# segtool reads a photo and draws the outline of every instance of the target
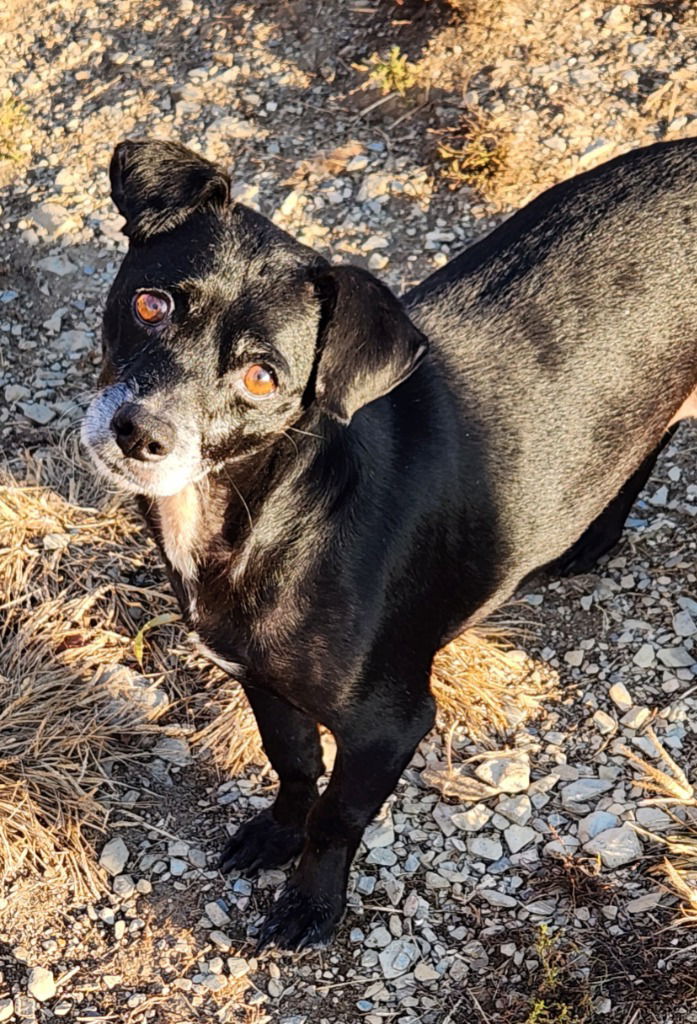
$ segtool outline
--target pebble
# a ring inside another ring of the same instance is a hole
[[[242,977],[248,973],[250,968],[248,963],[244,958],[238,957],[229,957],[226,962],[229,975],[232,978]]]
[[[366,831],[363,838],[363,842],[367,849],[372,850],[393,845],[395,838],[394,827],[390,818],[374,822]]]
[[[614,869],[636,860],[643,855],[643,847],[637,834],[628,824],[609,829],[600,833],[584,845],[586,852],[599,855],[604,866],[609,869]]]
[[[625,909],[628,913],[635,914],[644,913],[655,908],[660,902],[665,893],[664,891],[656,891],[645,894],[630,901],[626,904]]]
[[[458,829],[468,831],[479,831],[486,825],[491,818],[493,811],[482,803],[474,805],[465,811],[457,812],[451,816],[451,823]]]
[[[617,724],[611,715],[600,709],[593,714],[593,721],[598,731],[604,734],[609,734],[614,732],[617,728]]]
[[[486,836],[478,836],[467,840],[467,847],[472,856],[489,861],[497,861],[502,857],[503,853],[502,845],[499,840]]]
[[[35,967],[30,972],[27,985],[28,993],[35,999],[42,1002],[52,999],[56,993],[56,984],[53,974],[49,969],[42,967]]]
[[[587,843],[601,833],[617,826],[619,822],[617,815],[604,811],[598,810],[591,813],[582,819],[578,824],[578,834],[579,838],[582,843]]]
[[[16,1016],[23,1020],[35,1022],[36,1018],[36,1012],[37,1008],[35,999],[30,996],[19,994],[14,998],[14,1009]]]
[[[217,927],[222,927],[230,921],[230,916],[220,904],[220,902],[210,902],[205,905],[205,913],[213,925]]]
[[[388,173],[379,171],[367,174],[363,178],[356,197],[357,203],[363,203],[369,200],[379,198],[387,195],[393,180],[393,176]]]
[[[641,668],[649,668],[655,664],[656,656],[654,649],[650,644],[646,643],[641,646],[635,654],[632,660],[634,664]]]
[[[413,972],[415,980],[418,982],[426,984],[433,981],[439,980],[441,976],[438,971],[424,961],[422,961],[416,965]]]
[[[571,809],[594,800],[613,787],[613,782],[607,779],[593,778],[581,778],[561,788],[561,801],[563,807]]]
[[[404,974],[412,968],[419,956],[419,949],[411,939],[393,939],[379,954],[379,963],[384,978],[392,979]]]
[[[153,756],[158,757],[171,764],[181,767],[189,765],[192,759],[191,754],[190,747],[187,741],[181,738],[175,737],[161,737],[152,749]]]
[[[210,941],[220,949],[225,952],[229,951],[232,947],[233,944],[231,939],[227,934],[220,930],[212,930],[209,934]]]
[[[682,668],[691,667],[695,662],[694,658],[685,647],[676,647],[674,648],[662,648],[657,651],[658,658],[665,667],[672,668]]]
[[[23,385],[12,384],[6,386],[4,389],[4,396],[7,403],[15,403],[20,400],[29,397],[30,393],[29,389]]]
[[[14,1004],[12,999],[8,998],[2,998],[0,1001],[0,1022],[7,1021],[13,1016],[14,1010]]]
[[[609,695],[611,699],[620,711],[625,712],[631,709],[634,703],[626,687],[623,683],[619,682],[611,686],[609,691]]]
[[[523,751],[508,753],[501,753],[486,759],[476,766],[475,773],[479,779],[502,792],[511,793],[522,792],[528,788],[530,781],[530,767],[528,754]]]
[[[39,269],[54,275],[62,277],[75,273],[78,268],[66,255],[57,255],[47,257],[38,261],[36,265]]]
[[[25,416],[30,420],[38,425],[43,426],[51,422],[56,416],[56,411],[52,408],[44,403],[40,402],[19,402],[19,406]]]
[[[101,852],[99,860],[99,864],[112,876],[117,876],[121,874],[129,859],[130,853],[123,839],[119,836],[112,839],[106,843]]]
[[[649,708],[644,706],[637,706],[629,710],[620,720],[621,724],[627,728],[634,729],[638,729],[648,721],[651,713]]]
[[[518,901],[513,897],[507,894],[494,889],[481,889],[479,891],[482,898],[490,905],[495,907],[510,908],[517,906]]]
[[[135,885],[134,880],[130,874],[121,874],[113,878],[112,887],[113,892],[122,899],[125,900],[131,896],[135,890]]]
[[[532,806],[530,798],[525,794],[520,794],[514,796],[506,797],[502,797],[496,805],[496,811],[518,825],[526,825],[532,814]]]
[[[538,833],[532,827],[513,824],[504,830],[505,839],[511,853],[517,853],[526,846],[535,841],[538,837]]]
[[[694,635],[697,631],[697,625],[688,610],[683,610],[673,616],[673,628],[677,636],[687,637]]]

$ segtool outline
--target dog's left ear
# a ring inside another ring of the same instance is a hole
[[[402,305],[393,293],[368,272],[354,266],[339,266],[320,269],[314,281],[322,304],[319,341],[319,355],[314,390],[316,399],[321,409],[346,425],[359,409],[392,390],[413,373],[428,351],[427,339],[412,323]]]
[[[160,140],[134,139],[125,141],[116,146],[110,165],[111,192],[113,200],[126,221],[124,232],[134,243],[141,243],[155,235],[175,229],[196,211],[207,207],[222,209],[229,200],[230,180],[223,170],[179,143]]]

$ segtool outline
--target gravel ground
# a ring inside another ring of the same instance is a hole
[[[254,953],[253,938],[284,872],[224,881],[212,867],[225,831],[270,801],[271,781],[264,767],[224,781],[191,756],[186,723],[151,750],[98,847],[111,894],[88,907],[72,905],[68,892],[43,891],[28,877],[5,879],[0,906],[0,1021],[239,1021],[287,1024],[470,1024],[567,1024],[591,1022],[683,1024],[697,1021],[697,947],[686,930],[673,928],[680,902],[649,873],[662,851],[632,824],[658,834],[674,826],[664,807],[650,804],[627,751],[659,764],[649,728],[691,779],[697,781],[697,583],[693,521],[697,511],[696,427],[683,425],[633,512],[622,547],[593,574],[567,581],[539,580],[505,616],[523,630],[518,643],[559,680],[558,693],[538,716],[479,746],[460,734],[426,740],[380,820],[370,828],[352,876],[349,914],[332,949],[295,956]],[[113,144],[130,133],[175,137],[232,167],[236,195],[327,255],[363,263],[400,290],[420,279],[544,186],[636,144],[697,131],[697,14],[694,3],[572,4],[505,4],[502,16],[490,21],[492,2],[459,4],[466,17],[436,3],[271,0],[255,4],[50,0],[39,7],[11,0],[0,15],[0,436],[5,453],[44,445],[80,419],[98,364],[100,308],[124,247],[105,172]],[[437,156],[437,139],[458,130],[463,112],[505,141],[507,164],[471,190]],[[384,95],[360,65],[398,44],[419,70],[411,90]],[[453,755],[460,787],[443,792],[447,754]],[[683,820],[692,813],[689,794],[675,812]]]

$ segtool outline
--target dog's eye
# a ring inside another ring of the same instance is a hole
[[[135,297],[133,307],[137,319],[149,326],[162,323],[171,312],[171,299],[167,295],[151,292],[140,292]]]
[[[246,370],[243,379],[243,384],[248,393],[255,397],[265,397],[273,393],[277,388],[277,383],[273,373],[260,364],[254,364]]]

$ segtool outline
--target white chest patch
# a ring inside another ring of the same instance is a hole
[[[197,557],[200,551],[202,522],[201,515],[200,495],[195,485],[189,484],[176,494],[157,498],[157,507],[163,544],[166,555],[172,566],[186,582],[193,580],[197,573]]]
[[[220,656],[204,643],[195,632],[188,635],[197,653],[204,657],[230,675],[238,679],[242,678],[245,673],[244,666],[238,663],[230,661]]]

